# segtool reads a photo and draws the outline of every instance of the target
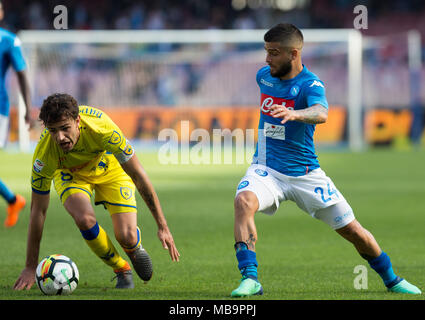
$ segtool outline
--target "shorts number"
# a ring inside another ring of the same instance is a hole
[[[327,185],[328,189],[327,191],[328,193],[329,198],[325,198],[325,192],[323,188],[321,187],[316,187],[314,191],[315,193],[319,193],[321,196],[322,201],[325,203],[331,200],[332,195],[335,194],[339,199],[339,197],[338,193],[336,189],[331,189],[329,182]]]
[[[61,177],[62,181],[70,181],[74,178],[73,177],[71,174],[67,173],[61,172]]]

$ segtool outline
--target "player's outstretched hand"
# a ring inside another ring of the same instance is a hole
[[[280,118],[282,119],[281,123],[283,124],[287,122],[287,121],[291,121],[296,120],[296,113],[294,110],[286,108],[285,106],[275,104],[270,107],[270,114],[275,118]]]
[[[176,247],[174,242],[173,237],[168,227],[164,228],[159,228],[158,231],[158,236],[162,244],[163,248],[168,250],[172,261],[179,261],[180,254],[179,253]]]
[[[25,268],[15,283],[13,287],[14,290],[22,290],[24,289],[29,290],[35,282],[35,270],[30,268]]]

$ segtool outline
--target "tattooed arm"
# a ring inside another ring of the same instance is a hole
[[[297,121],[306,123],[311,124],[316,124],[325,123],[327,119],[328,114],[328,110],[320,104],[316,104],[310,107],[304,109],[296,110],[290,110],[284,106],[274,104],[276,105],[271,106],[271,115],[275,118],[280,118],[284,119],[280,122],[283,124],[289,121]]]
[[[122,167],[126,173],[130,176],[143,199],[148,207],[158,226],[158,236],[164,248],[169,250],[170,255],[173,261],[179,261],[179,254],[177,250],[171,233],[169,229],[157,195],[151,182],[146,172],[137,158],[135,153],[129,160],[121,164]]]

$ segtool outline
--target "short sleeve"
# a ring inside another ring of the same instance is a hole
[[[35,150],[33,157],[31,177],[31,187],[34,192],[40,194],[47,194],[50,192],[51,184],[55,170],[56,170],[58,161],[55,158],[51,153],[52,148],[49,148],[49,139],[47,136],[46,138],[42,138],[38,144]]]
[[[134,154],[134,150],[131,144],[125,137],[118,126],[107,116],[105,118],[104,147],[106,151],[112,153],[120,163],[124,163],[128,161]]]
[[[311,105],[319,104],[328,109],[328,103],[326,97],[326,91],[323,82],[319,80],[312,80],[308,82],[304,90],[304,94],[307,106],[308,107],[313,106]]]

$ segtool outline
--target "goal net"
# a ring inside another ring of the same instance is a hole
[[[210,131],[215,128],[234,130],[256,128],[258,123],[259,92],[255,77],[258,69],[266,64],[263,37],[266,30],[198,30],[128,31],[114,30],[110,31],[22,31],[19,35],[28,64],[35,118],[44,98],[55,92],[65,92],[74,96],[80,104],[103,108],[123,130],[130,140],[157,141],[160,130],[166,128],[175,128],[181,138],[181,121],[188,121],[190,130],[200,128]],[[302,29],[305,39],[305,46],[303,50],[303,63],[324,81],[330,106],[330,115],[328,123],[317,127],[316,143],[336,145],[345,144],[353,150],[360,150],[364,143],[362,116],[362,35],[357,30],[343,29]],[[39,123],[27,136],[21,121],[18,116],[12,122],[11,141],[19,141],[22,150],[29,150],[38,139],[41,128]],[[12,82],[13,89],[12,104],[24,108],[17,95],[16,83]]]

